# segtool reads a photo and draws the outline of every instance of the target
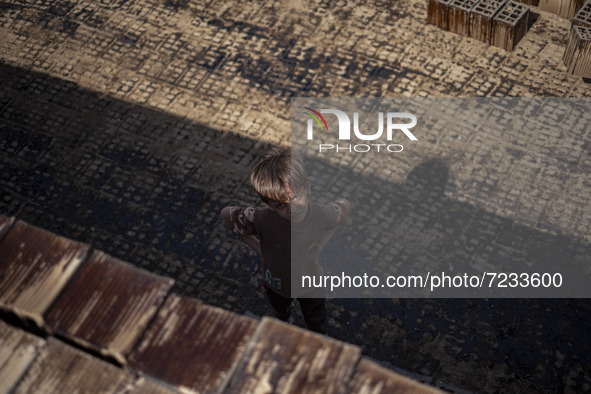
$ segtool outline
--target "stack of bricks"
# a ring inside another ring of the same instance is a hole
[[[428,4],[428,8],[427,23],[435,25],[445,30],[449,30],[448,25],[448,13],[449,5],[452,0],[429,0]]]
[[[527,32],[529,16],[529,6],[513,1],[509,1],[505,5],[493,19],[492,29],[491,44],[511,52]]]
[[[539,0],[539,5],[540,10],[550,12],[552,13],[568,19],[571,19],[577,12],[582,7],[585,0]]]
[[[492,34],[493,20],[500,10],[505,6],[506,2],[505,0],[485,0],[478,2],[472,11],[470,21],[470,37],[486,43],[490,44]]]
[[[515,47],[527,31],[529,14],[529,6],[514,1],[500,0],[429,0],[427,22],[449,31],[476,39],[491,45],[497,46],[510,51]]]
[[[478,2],[477,0],[451,0],[448,12],[448,30],[455,33],[466,36],[469,36],[470,24],[470,14]]]
[[[563,61],[566,66],[569,73],[586,78],[591,78],[591,0],[588,0],[582,7],[573,18],[567,46],[563,57]]]
[[[588,0],[580,9],[572,19],[572,26],[576,26],[589,27],[591,26],[591,0]]]

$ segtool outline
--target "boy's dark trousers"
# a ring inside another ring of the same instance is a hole
[[[298,298],[303,315],[308,329],[325,335],[327,330],[326,323],[326,298]],[[291,307],[292,299],[281,296],[270,289],[266,288],[270,303],[274,310],[277,318],[283,321],[288,321],[291,313]]]

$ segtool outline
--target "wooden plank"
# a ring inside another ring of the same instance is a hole
[[[102,360],[62,343],[54,338],[49,338],[46,346],[19,383],[13,394],[28,393],[111,393],[116,392],[118,387],[125,387],[133,383],[134,377],[130,373]]]
[[[41,229],[29,225],[19,220],[5,236],[0,245],[0,302],[0,309],[6,310],[19,316],[34,321],[40,328],[43,323],[43,315],[85,259],[89,251],[89,246],[60,237]]]
[[[491,39],[492,31],[492,23],[494,18],[506,3],[506,0],[482,0],[475,5],[471,12],[470,19],[470,37],[489,44]]]
[[[527,32],[530,7],[515,1],[508,1],[493,19],[493,26],[491,40],[492,45],[511,51],[512,51]]]
[[[355,373],[350,383],[350,392],[379,394],[400,393],[435,394],[444,392],[432,387],[422,384],[382,367],[375,363],[365,359],[361,359],[357,367]]]
[[[45,340],[22,330],[11,326],[1,321],[0,322],[0,393],[8,393],[21,377],[40,352],[40,350],[45,344]]]
[[[197,300],[171,295],[162,308],[138,349],[130,358],[130,366],[154,377],[186,391],[201,392],[217,392],[226,385],[257,325],[256,321],[221,309],[205,305]]]
[[[3,215],[0,215],[0,242],[1,242],[3,238],[14,223],[14,218],[12,217],[7,217]]]
[[[448,13],[448,30],[464,36],[469,36],[470,20],[470,13],[473,8],[478,2],[480,0],[452,0],[450,3]]]
[[[173,285],[175,281],[139,269],[98,251],[93,253],[88,263],[80,271],[57,301],[47,315],[46,322],[51,331],[66,338],[107,356],[113,357],[121,363],[125,363],[125,358],[131,351]]]
[[[323,336],[268,318],[263,318],[225,392],[230,393],[260,392],[327,393],[347,393],[346,383],[351,376],[360,356],[360,349],[355,346],[335,341]]]
[[[427,23],[435,25],[445,30],[448,30],[448,12],[449,4],[452,0],[428,0]]]

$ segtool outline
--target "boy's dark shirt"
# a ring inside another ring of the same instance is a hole
[[[307,295],[304,290],[295,290],[292,295],[291,283],[292,265],[297,279],[303,275],[322,275],[323,271],[319,264],[320,242],[324,234],[344,223],[348,213],[344,205],[337,202],[326,204],[320,204],[309,201],[308,213],[302,222],[292,224],[281,218],[268,207],[253,208],[243,207],[233,207],[230,212],[231,230],[237,235],[259,235],[262,257],[263,280],[272,290],[282,296],[289,298]]]

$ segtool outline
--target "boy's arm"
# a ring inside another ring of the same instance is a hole
[[[260,256],[261,256],[260,240],[253,234],[247,233],[238,227],[248,227],[243,225],[245,223],[240,223],[234,220],[233,215],[235,211],[241,209],[240,207],[227,206],[221,210],[221,218],[227,228],[240,238],[243,243],[247,244],[251,248]]]

